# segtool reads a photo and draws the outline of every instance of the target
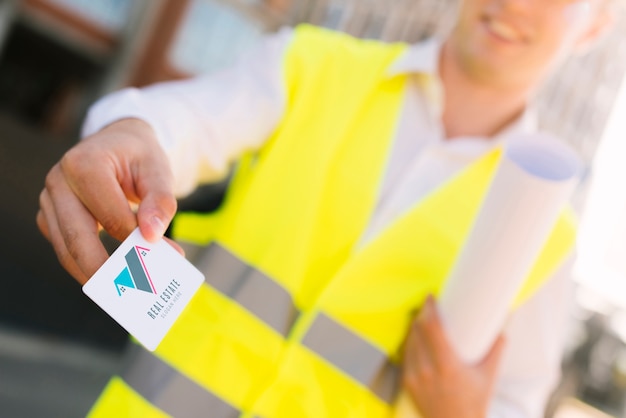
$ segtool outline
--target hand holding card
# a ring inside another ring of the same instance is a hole
[[[137,228],[129,236],[83,287],[83,292],[150,351],[155,350],[205,279],[203,274],[162,239],[156,243],[150,243],[144,239]]]

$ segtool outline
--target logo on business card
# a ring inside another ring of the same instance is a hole
[[[119,297],[128,289],[134,289],[140,291],[156,294],[157,293],[144,260],[150,249],[139,246],[134,246],[125,256],[126,266],[113,281]]]

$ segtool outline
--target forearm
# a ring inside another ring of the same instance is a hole
[[[190,192],[198,183],[215,181],[226,175],[230,163],[246,151],[260,148],[275,128],[283,114],[285,92],[282,70],[282,57],[291,38],[291,32],[286,30],[262,41],[257,48],[244,56],[237,65],[218,73],[181,81],[162,83],[142,89],[128,88],[104,97],[91,108],[83,128],[83,135],[87,136],[120,119],[135,118],[143,120],[152,127],[159,142],[168,155],[175,179],[175,193],[180,196]]]

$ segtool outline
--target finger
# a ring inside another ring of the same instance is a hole
[[[416,328],[415,323],[413,323],[410,329],[404,345],[404,356],[402,366],[402,382],[404,387],[406,388],[413,399],[419,394],[421,384],[420,371],[427,370],[428,374],[429,363],[427,358],[419,346],[419,332]]]
[[[485,373],[488,379],[492,382],[494,382],[499,368],[506,344],[506,338],[504,335],[500,335],[496,340],[490,350],[482,361],[480,367]]]
[[[50,236],[49,231],[43,210],[44,209],[40,209],[37,214],[36,217],[36,223],[40,231],[45,238],[49,241],[50,241]],[[40,195],[40,203],[41,201],[42,197]]]
[[[149,241],[154,242],[162,237],[176,212],[177,204],[173,191],[173,177],[168,163],[164,156],[159,154],[153,163],[143,165],[139,168],[136,183],[136,189],[140,202],[137,214],[137,220],[143,236]]]
[[[37,223],[42,233],[51,243],[61,265],[81,284],[87,283],[88,278],[77,265],[67,249],[62,235],[59,230],[53,205],[48,193],[45,189],[40,196],[40,210],[37,215]]]
[[[434,360],[435,356],[426,340],[427,338],[421,325],[417,319],[413,325],[410,339],[411,343],[410,348],[414,357],[414,361],[415,371],[421,381],[430,380],[433,378],[435,371],[435,364]]]
[[[60,170],[61,174],[73,192],[108,234],[122,242],[137,226],[136,216],[130,208],[124,188],[128,190],[129,197],[133,198],[133,194],[129,170],[125,170],[122,164],[115,165],[112,160],[104,158],[96,164],[87,155],[91,144],[82,144],[67,152],[60,163]]]
[[[424,306],[418,317],[418,323],[420,332],[429,348],[430,352],[433,353],[433,361],[434,365],[438,370],[443,371],[447,370],[456,365],[459,361],[456,353],[452,347],[446,334],[434,300],[430,295],[426,301]]]
[[[108,257],[107,253],[99,237],[98,230],[98,223],[65,182],[59,169],[52,169],[47,178],[47,189],[54,212],[56,221],[56,227],[63,239],[66,251],[87,278],[92,276]],[[53,235],[51,220],[49,216],[47,219],[51,234]]]

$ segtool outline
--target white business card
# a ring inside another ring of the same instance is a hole
[[[137,228],[129,236],[83,287],[83,292],[150,351],[155,350],[205,279],[203,274],[166,242],[162,239],[156,243],[150,243],[143,238],[140,232]]]

